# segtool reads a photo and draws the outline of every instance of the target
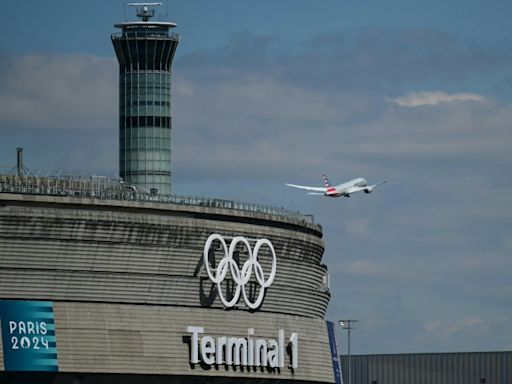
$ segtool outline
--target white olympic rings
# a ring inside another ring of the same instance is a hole
[[[257,240],[253,251],[246,237],[238,236],[233,238],[228,248],[226,242],[222,236],[218,234],[213,234],[208,237],[204,247],[203,259],[207,274],[211,281],[217,285],[217,291],[222,302],[228,308],[236,305],[242,293],[245,302],[248,307],[252,309],[256,309],[262,304],[265,291],[272,283],[275,277],[277,266],[277,260],[275,251],[271,242],[267,239],[261,239]],[[262,267],[258,260],[258,254],[260,249],[264,244],[270,249],[272,256],[272,268],[267,280],[265,280],[265,275]],[[224,256],[217,266],[217,268],[212,268],[209,263],[209,253],[212,243],[216,240],[221,243]],[[233,281],[236,286],[233,296],[229,301],[223,296],[221,285],[227,275],[229,269]],[[246,290],[246,285],[250,280],[253,271],[260,288],[257,299],[253,302],[250,299]],[[243,265],[241,269],[233,257],[236,248],[239,243],[243,243],[248,251],[248,259]]]

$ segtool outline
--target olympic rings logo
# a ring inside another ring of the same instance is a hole
[[[217,284],[217,291],[224,306],[229,308],[235,306],[239,300],[241,293],[247,306],[252,309],[256,309],[262,304],[265,291],[272,283],[275,277],[277,266],[277,260],[275,251],[271,242],[267,239],[259,239],[252,250],[247,238],[240,236],[234,237],[228,247],[223,237],[218,234],[213,234],[208,237],[204,247],[203,259],[209,279],[215,284]],[[264,245],[268,247],[272,255],[272,265],[271,272],[266,280],[262,267],[258,259],[258,255],[261,248]],[[224,255],[218,264],[216,268],[212,268],[209,263],[209,252],[213,242],[216,240],[220,242]],[[233,297],[229,300],[223,295],[221,285],[226,278],[229,271],[235,286]],[[233,257],[237,246],[239,243],[243,244],[248,252],[248,260],[242,265],[241,269]],[[257,298],[253,303],[248,294],[246,287],[253,273],[260,288]]]

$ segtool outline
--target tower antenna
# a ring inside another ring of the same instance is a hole
[[[155,12],[155,11],[152,7],[160,6],[163,4],[160,2],[147,2],[149,3],[143,2],[145,3],[128,3],[129,7],[130,6],[138,7],[136,9],[136,15],[146,22],[149,21],[150,18],[154,16]]]

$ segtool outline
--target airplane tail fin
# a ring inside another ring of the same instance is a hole
[[[327,188],[331,187],[331,185],[326,175],[324,174],[322,175],[323,179],[323,182],[325,187]]]

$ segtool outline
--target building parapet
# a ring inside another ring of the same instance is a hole
[[[20,176],[6,173],[0,173],[0,193],[14,193],[35,195],[60,196],[83,198],[92,198],[104,200],[118,200],[176,204],[178,205],[213,208],[228,209],[279,216],[288,218],[315,226],[320,226],[314,222],[314,216],[287,209],[282,207],[275,207],[262,204],[213,198],[192,196],[154,194],[149,191],[139,191],[136,187],[126,184],[119,178],[103,176],[59,175],[33,176],[35,175]]]

